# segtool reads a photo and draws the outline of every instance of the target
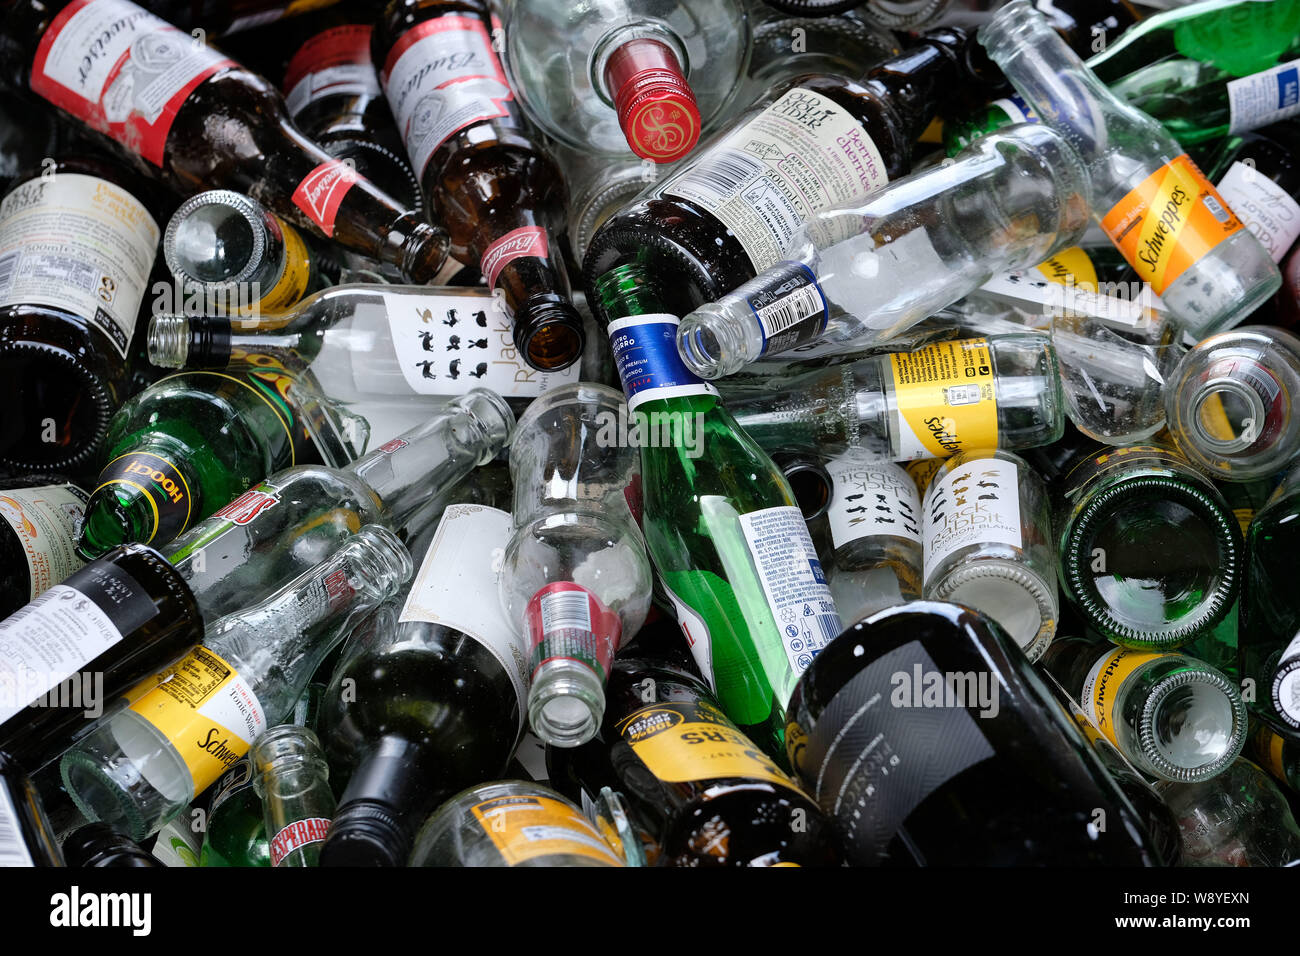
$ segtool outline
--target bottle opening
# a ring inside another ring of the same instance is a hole
[[[568,367],[580,358],[585,343],[581,331],[562,321],[545,321],[528,336],[523,347],[529,366],[542,371],[557,371]]]
[[[699,139],[701,118],[694,93],[683,74],[683,67],[673,50],[665,43],[650,38],[638,38],[624,43],[609,56],[604,71],[604,83],[614,94],[614,105],[629,146],[636,155],[659,163],[671,163],[688,153]]]
[[[1239,382],[1230,380],[1217,380],[1209,383],[1198,393],[1192,419],[1199,437],[1209,446],[1221,452],[1243,451],[1256,443],[1264,432],[1268,416],[1268,411],[1255,390]]]

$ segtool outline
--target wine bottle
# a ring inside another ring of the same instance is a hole
[[[78,485],[67,483],[28,487],[25,479],[17,487],[4,488],[8,481],[0,485],[0,533],[0,618],[8,616],[55,584],[61,582],[85,563],[75,550],[88,496]]]

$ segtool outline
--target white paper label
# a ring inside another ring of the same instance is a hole
[[[945,475],[931,486],[923,507],[924,579],[928,588],[932,572],[951,555],[964,548],[984,544],[1000,543],[1019,548],[1023,547],[1020,517],[1018,471],[1015,463],[1003,459],[987,458],[969,461]]]
[[[215,693],[206,699],[196,708],[196,712],[228,729],[245,744],[250,746],[267,728],[268,724],[264,708],[249,683],[237,672],[233,672],[229,681]]]
[[[796,675],[806,670],[814,658],[843,628],[805,522],[798,508],[779,506],[742,515],[739,520],[750,552],[754,560],[768,605],[780,630],[783,646],[791,668]]]
[[[51,177],[34,179],[15,188],[0,204],[0,305],[36,304],[65,309],[102,330],[122,357],[126,356],[161,234],[155,221],[135,198],[119,187],[96,177],[70,173],[57,173]]]
[[[1276,183],[1245,163],[1235,161],[1216,188],[1235,214],[1268,250],[1275,263],[1280,262],[1300,235],[1300,204]]]
[[[712,690],[717,691],[712,664],[712,649],[711,635],[705,622],[661,580],[660,583],[673,606],[678,624],[686,638],[689,647],[698,669]]]
[[[415,579],[398,621],[429,621],[464,633],[475,639],[498,660],[516,689],[521,723],[526,713],[528,675],[528,648],[522,633],[507,620],[498,597],[498,575],[502,555],[510,539],[512,524],[510,515],[498,509],[468,504],[458,504],[447,507]]]
[[[1229,134],[1236,134],[1261,127],[1300,113],[1300,60],[1294,60],[1252,75],[1229,81],[1227,87],[1230,111]]]
[[[452,397],[466,394],[475,387],[486,387],[505,397],[534,398],[552,388],[580,381],[581,362],[551,373],[533,369],[523,361],[513,339],[513,328],[510,319],[496,307],[499,300],[491,296],[442,295],[382,292],[396,359],[407,384],[415,394]]]
[[[921,542],[921,506],[920,495],[915,483],[903,468],[891,463],[862,464],[849,457],[827,462],[827,469],[832,478],[833,494],[828,516],[833,546],[837,549],[859,538],[876,535],[889,535]]]
[[[79,488],[70,484],[5,491],[0,491],[0,518],[12,529],[24,553],[30,584],[29,600],[65,579],[85,563],[76,553],[75,548],[88,496]]]
[[[877,147],[853,116],[827,97],[802,88],[794,88],[729,136],[712,145],[698,160],[692,161],[663,184],[662,193],[698,204],[714,215],[736,236],[758,273],[782,260],[796,231],[817,211],[863,199],[887,182],[886,166]]]
[[[445,15],[417,24],[404,33],[391,52],[380,78],[415,171],[421,176],[434,151],[459,130],[479,121],[508,116],[507,102],[514,98],[483,22],[478,17]]]
[[[87,663],[121,640],[123,635],[101,608],[75,588],[60,584],[50,588],[24,607],[0,622],[0,723],[6,721],[78,671]]]
[[[35,865],[24,842],[17,812],[11,801],[6,787],[0,783],[0,867],[31,867]]]

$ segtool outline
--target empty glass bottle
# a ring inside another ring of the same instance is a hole
[[[1251,732],[1247,747],[1249,755],[1252,760],[1294,791],[1300,792],[1300,740],[1289,739],[1278,733],[1265,722],[1256,721]]]
[[[0,550],[0,619],[11,614],[52,586],[63,581],[83,564],[84,560],[75,550],[88,496],[79,486],[69,483],[29,486],[26,480],[0,482]]]
[[[289,724],[271,727],[258,738],[251,752],[254,776],[253,785],[263,804],[272,866],[303,867],[316,865],[337,804],[328,782],[329,770],[316,735],[309,729]]]

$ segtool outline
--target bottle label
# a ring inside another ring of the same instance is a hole
[[[852,862],[860,865],[878,862],[911,812],[933,793],[967,769],[994,757],[996,752],[979,725],[985,715],[978,702],[965,699],[953,706],[925,706],[921,686],[930,675],[941,680],[943,673],[919,641],[913,641],[882,654],[856,674],[833,697],[808,734],[795,724],[786,731],[789,757],[821,808],[833,818]],[[976,673],[980,686],[998,681],[996,673]]]
[[[622,738],[656,778],[668,782],[695,782],[733,778],[761,781],[796,790],[798,785],[784,773],[716,707],[705,701],[655,704],[638,710],[620,722],[618,730]]]
[[[670,588],[661,578],[659,582],[674,608],[676,619],[684,635],[697,667],[711,689],[717,691],[712,662],[712,644],[710,631],[705,621]]]
[[[833,547],[837,549],[863,537],[890,535],[921,543],[921,497],[911,476],[898,465],[887,463],[860,463],[846,456],[827,463],[827,470],[832,477],[833,495],[828,515]]]
[[[526,714],[527,689],[530,678],[528,644],[507,619],[497,596],[500,563],[513,528],[510,515],[500,510],[472,504],[455,504],[446,508],[435,535],[416,576],[398,620],[431,622],[468,635],[496,658],[515,688],[521,724]]]
[[[1042,122],[1037,114],[1022,97],[1017,94],[1013,94],[1008,97],[995,100],[991,105],[995,108],[1002,110],[1011,124],[1025,123],[1037,123]]]
[[[779,506],[741,515],[739,521],[770,610],[781,634],[782,646],[794,675],[801,674],[812,662],[813,658],[839,634],[843,628],[804,519],[797,507]]]
[[[1101,220],[1101,226],[1142,280],[1150,283],[1153,293],[1159,296],[1190,267],[1204,257],[1221,242],[1242,229],[1243,225],[1189,157],[1184,153],[1159,168],[1111,208]]]
[[[530,680],[535,679],[540,668],[551,660],[565,660],[574,661],[590,669],[603,684],[608,676],[609,668],[621,639],[621,620],[618,614],[609,609],[590,591],[572,582],[554,582],[540,589],[529,601],[524,612],[524,623],[531,648],[530,661]]]
[[[73,0],[53,20],[40,40],[31,71],[31,90],[159,167],[163,165],[167,137],[175,117],[192,91],[215,72],[237,64],[128,0]]]
[[[231,526],[244,526],[250,523],[261,514],[281,502],[276,487],[266,482],[243,493],[227,505],[215,512],[212,517],[220,520],[222,533]]]
[[[328,29],[307,40],[292,57],[287,66],[283,85],[287,107],[295,122],[306,107],[327,97],[342,96],[373,98],[381,95],[379,81],[372,62],[370,46],[373,27],[361,24],[348,24]]]
[[[219,778],[213,788],[215,791],[208,808],[209,819],[213,816],[221,805],[233,797],[253,786],[253,769],[251,759],[247,754],[239,760]]]
[[[885,162],[875,144],[852,114],[827,97],[803,88],[794,88],[672,176],[662,185],[662,193],[700,205],[731,230],[749,257],[756,274],[782,261],[796,231],[817,211],[859,201],[888,182]]]
[[[121,455],[106,464],[99,477],[99,483],[94,492],[117,485],[129,486],[144,495],[152,506],[153,518],[152,529],[143,543],[148,544],[160,536],[163,542],[171,541],[188,527],[193,512],[194,500],[186,478],[173,462],[152,452],[138,451]]]
[[[100,559],[77,571],[66,580],[47,589],[33,601],[0,622],[0,725],[51,691],[159,613],[157,605],[144,586],[123,569]]]
[[[928,588],[933,573],[948,557],[965,548],[988,544],[1004,544],[1017,549],[1023,548],[1017,466],[1014,462],[990,457],[966,462],[962,467],[954,469],[932,484],[922,508],[924,565],[923,578]]]
[[[812,271],[803,263],[789,262],[767,273],[761,290],[747,296],[745,300],[757,320],[763,336],[763,343],[760,354],[779,353],[816,339],[824,332],[829,315],[827,303]]]
[[[544,372],[529,367],[522,359],[513,339],[513,323],[498,307],[499,299],[488,294],[448,295],[382,291],[395,356],[408,387],[416,395],[460,396],[477,387],[486,387],[507,398],[534,398],[553,388],[578,382],[581,376],[580,362],[556,372]]]
[[[1273,706],[1279,716],[1290,726],[1300,728],[1300,634],[1297,634],[1282,652],[1279,658],[1271,692]]]
[[[508,865],[513,866],[535,858],[565,854],[588,858],[620,867],[623,863],[587,819],[566,803],[544,796],[499,796],[471,807],[473,816]]]
[[[0,204],[0,306],[36,304],[65,309],[102,332],[120,356],[125,359],[158,247],[160,230],[146,209],[128,191],[96,177],[61,171],[20,184]]]
[[[629,412],[634,412],[643,402],[694,395],[720,395],[715,387],[694,375],[683,363],[677,349],[677,333],[680,320],[675,316],[667,314],[649,314],[622,318],[610,322],[608,328],[613,358],[625,393]]]
[[[459,130],[478,122],[508,116],[513,95],[499,60],[492,49],[490,34],[481,19],[472,16],[444,15],[417,24],[405,32],[393,47],[379,76],[416,173],[421,176],[435,151]]]
[[[0,779],[0,868],[15,867],[34,867],[35,864],[26,846],[18,814],[10,798],[7,786]]]
[[[1253,167],[1239,161],[1233,163],[1218,185],[1219,192],[1232,210],[1268,250],[1275,263],[1280,263],[1300,235],[1300,204],[1280,186]]]
[[[1251,738],[1251,750],[1258,763],[1281,781],[1287,782],[1284,747],[1288,741],[1263,722],[1257,724]]]
[[[318,226],[326,237],[333,237],[338,209],[352,186],[361,179],[353,163],[340,159],[330,159],[321,163],[305,176],[292,195],[292,201],[308,218]]]
[[[244,757],[252,743],[269,726],[264,708],[251,687],[227,661],[206,647],[199,646],[180,662],[167,680],[130,706],[132,710],[158,730],[173,746],[186,765],[193,783],[193,794],[201,793]]]
[[[897,437],[898,461],[926,457],[945,458],[968,449],[995,449],[998,445],[998,417],[991,350],[987,339],[977,338],[935,343],[911,352],[890,354],[895,403],[891,417]]]
[[[30,585],[29,599],[34,598],[55,584],[63,581],[85,563],[77,554],[75,549],[88,495],[75,485],[65,484],[45,487],[0,491],[0,517],[13,531],[24,554]]]
[[[279,866],[288,855],[307,846],[324,841],[332,821],[328,818],[314,817],[296,821],[289,824],[278,832],[268,841],[272,867]]]
[[[288,311],[306,295],[312,279],[312,265],[311,254],[298,230],[276,217],[283,239],[285,256],[282,274],[272,287],[252,306],[241,308],[239,314],[255,314],[260,321],[268,314],[283,313]],[[260,322],[263,328],[269,330],[266,322]],[[232,361],[237,351],[232,349]],[[236,322],[231,328],[240,328]],[[287,318],[282,324],[287,324]]]
[[[1160,653],[1112,647],[1093,666],[1087,676],[1080,697],[1082,706],[1097,728],[1115,745],[1119,746],[1115,726],[1119,713],[1116,709],[1119,691],[1125,679],[1144,664],[1168,655]]]
[[[1230,114],[1229,135],[1234,135],[1277,122],[1300,113],[1300,60],[1293,60],[1252,75],[1232,80],[1227,83]]]
[[[489,289],[495,289],[502,270],[510,263],[520,258],[530,257],[546,260],[549,254],[549,249],[546,230],[540,227],[529,226],[515,229],[491,243],[481,257],[480,270]]]

